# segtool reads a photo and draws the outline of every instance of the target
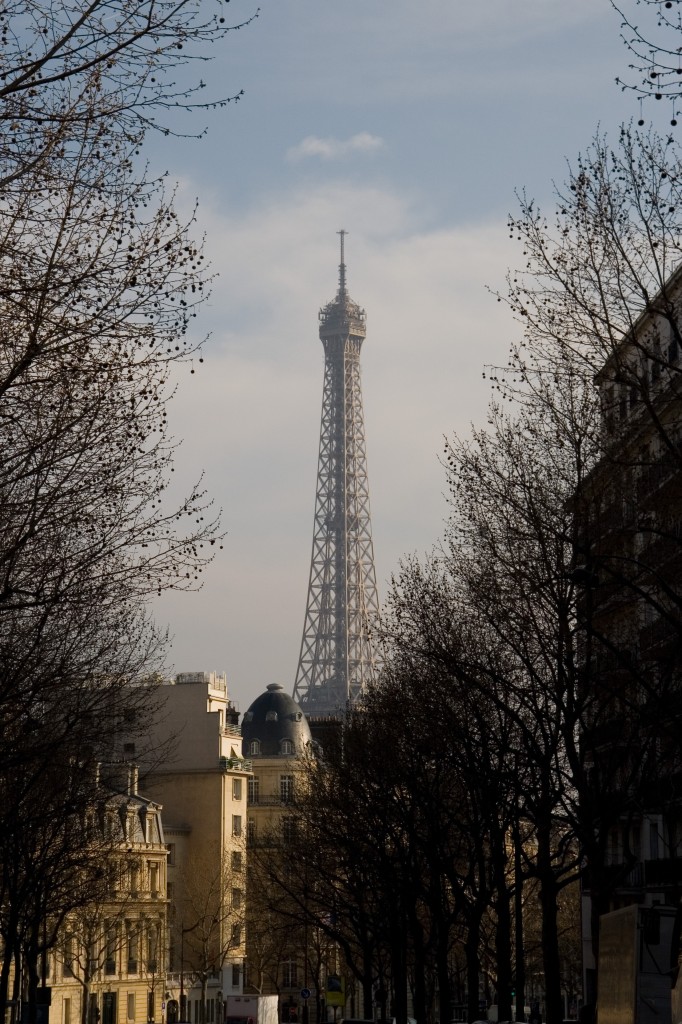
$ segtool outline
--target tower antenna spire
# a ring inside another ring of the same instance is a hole
[[[344,250],[346,230],[340,230],[339,290],[334,299],[319,311],[319,336],[324,348],[325,360],[317,484],[310,574],[302,640],[293,694],[308,718],[320,722],[343,715],[348,704],[358,700],[366,689],[377,681],[380,660],[375,641],[379,624],[379,608],[373,550],[360,371],[360,351],[366,335],[365,311],[346,293]]]
[[[344,260],[344,239],[348,232],[342,229],[336,233],[340,236],[340,254],[339,277],[339,292],[343,298],[346,294],[346,266]]]

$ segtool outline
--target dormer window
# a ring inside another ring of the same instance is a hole
[[[250,742],[249,749],[249,753],[252,755],[256,755],[260,754],[261,745],[259,739],[255,739]]]
[[[271,710],[266,713],[266,721],[278,721],[278,715],[276,711]]]
[[[284,755],[292,755],[294,751],[293,750],[293,744],[291,740],[285,739],[281,741],[280,748],[280,752]]]
[[[244,714],[243,718],[243,722],[248,722],[252,721],[253,717],[253,713],[252,711],[248,711]]]

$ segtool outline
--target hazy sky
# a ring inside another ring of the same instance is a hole
[[[587,146],[598,125],[616,136],[619,120],[639,114],[636,101],[613,84],[629,63],[609,0],[261,0],[259,18],[247,28],[231,34],[215,62],[199,69],[216,95],[246,90],[241,103],[193,119],[210,130],[203,141],[157,141],[150,152],[180,183],[181,203],[200,197],[199,226],[218,277],[198,327],[212,334],[196,374],[183,370],[169,416],[175,436],[183,439],[174,475],[188,486],[203,469],[205,486],[222,512],[227,538],[199,593],[167,596],[156,605],[157,620],[173,633],[172,670],[226,670],[231,694],[243,712],[271,681],[292,690],[303,624],[311,549],[323,367],[316,313],[337,291],[338,229],[345,228],[349,292],[367,311],[367,338],[361,355],[375,558],[382,601],[402,555],[427,552],[440,535],[448,512],[439,457],[445,437],[484,420],[488,390],[481,376],[484,364],[502,361],[519,328],[487,289],[504,288],[506,268],[522,262],[505,224],[520,188],[549,205],[553,182],[565,177],[566,162]],[[226,11],[236,21],[257,9],[252,0],[232,0]]]

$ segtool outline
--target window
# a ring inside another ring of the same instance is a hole
[[[233,779],[232,790],[233,800],[242,800],[242,780],[238,778],[235,779]]]
[[[266,714],[266,721],[278,721],[278,716],[277,712],[273,710],[269,710]]]
[[[243,862],[242,855],[241,851],[232,851],[231,858],[231,866],[233,872],[242,872],[243,868]]]
[[[159,941],[159,926],[156,924],[150,924],[148,930],[147,938],[148,950],[148,964],[147,968],[150,973],[156,973],[158,969],[157,956]],[[149,1018],[153,1020],[153,1015]]]
[[[651,370],[651,377],[652,383],[657,382],[660,377],[660,357],[656,354],[652,357]]]
[[[260,741],[257,739],[255,739],[250,742],[249,751],[251,755],[260,755]]]
[[[256,823],[253,819],[249,819],[247,823],[247,845],[254,845],[256,841]]]
[[[114,861],[107,864],[107,882],[110,893],[115,895],[120,886],[120,864]]]
[[[159,883],[159,868],[158,863],[150,862],[148,866],[149,870],[149,888],[153,897],[158,895]]]
[[[239,964],[232,964],[232,987],[238,988],[240,984],[240,975],[241,973]]]
[[[128,936],[127,937],[128,954],[127,973],[132,974],[137,973],[138,967],[138,934],[135,928],[129,923],[127,923]]]
[[[176,843],[168,843],[167,846],[168,854],[168,858],[167,862],[170,866],[175,864],[176,850]]]
[[[63,998],[63,1012],[62,1016],[63,1020],[63,1024],[71,1024],[71,997]]]
[[[231,898],[231,904],[234,909],[239,909],[242,904],[242,890],[238,888],[233,888]]]
[[[74,958],[75,954],[74,949],[74,939],[73,935],[67,935],[64,942],[63,973],[64,977],[74,977]]]
[[[116,974],[117,966],[116,962],[117,944],[117,930],[114,922],[110,921],[105,924],[105,933],[106,937],[105,944],[105,975],[111,976]]]
[[[232,835],[236,837],[237,836],[241,836],[242,832],[242,815],[232,815]]]
[[[127,1019],[133,1021],[135,1018],[135,993],[128,993],[127,998]]]
[[[650,859],[655,860],[659,859],[660,854],[659,851],[659,833],[657,824],[652,822],[650,825]]]
[[[287,842],[293,841],[295,837],[296,825],[295,819],[292,817],[284,817],[282,820],[282,831],[283,839]]]
[[[290,960],[284,962],[282,966],[283,970],[282,984],[284,988],[293,988],[297,987],[297,966],[295,961]]]
[[[293,775],[280,775],[280,799],[282,803],[290,803],[293,798],[293,786],[294,784]]]
[[[138,892],[139,874],[139,866],[136,861],[131,861],[129,865],[129,883],[131,895],[135,896]]]
[[[259,778],[253,777],[248,779],[247,788],[247,799],[250,804],[257,804],[259,801]]]
[[[241,943],[241,927],[239,924],[235,924],[232,926],[230,942],[231,946],[239,946]]]
[[[155,994],[153,989],[147,993],[147,1021],[154,1021],[155,1017]]]
[[[293,745],[291,740],[285,739],[281,741],[280,748],[281,753],[285,755],[293,755]]]

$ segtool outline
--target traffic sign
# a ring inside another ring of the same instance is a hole
[[[300,994],[301,998],[305,1000],[309,999],[311,995],[311,991],[310,989],[306,987],[301,989]]]

